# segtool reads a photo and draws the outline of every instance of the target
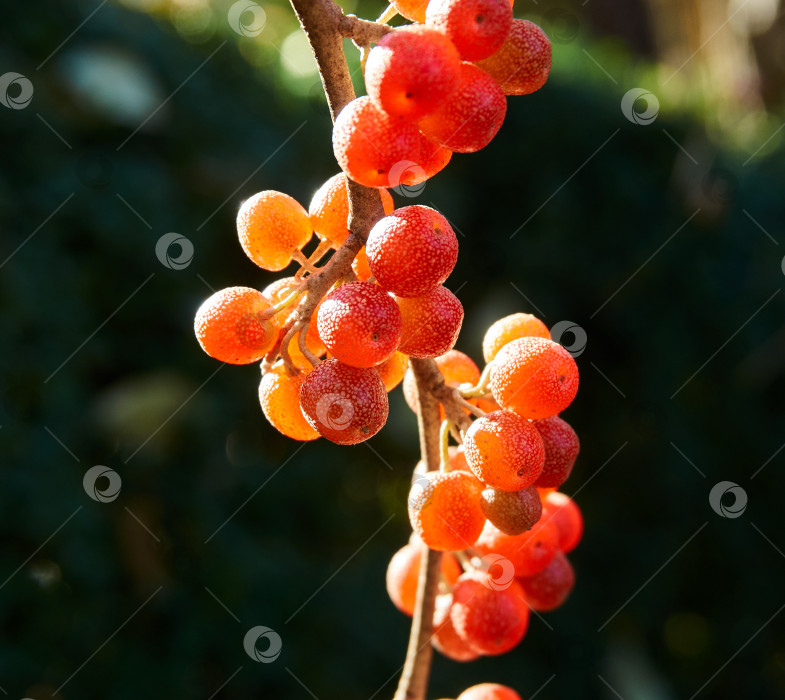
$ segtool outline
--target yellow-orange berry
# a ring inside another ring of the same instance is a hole
[[[386,360],[376,367],[385,385],[386,390],[389,392],[397,386],[403,379],[408,367],[409,361],[408,356],[400,352],[396,351]]]
[[[426,10],[429,0],[393,0],[392,5],[400,15],[414,22],[425,23]]]
[[[352,263],[352,268],[359,281],[367,281],[373,276],[369,266],[365,246],[363,246],[357,254]]]
[[[534,336],[550,339],[550,333],[546,325],[534,315],[526,313],[515,313],[500,319],[493,323],[487,330],[482,342],[483,356],[486,363],[491,362],[502,347],[513,340],[523,337]]]
[[[309,441],[318,438],[319,434],[306,421],[300,409],[299,398],[300,389],[303,381],[303,374],[290,374],[281,362],[274,366],[263,376],[259,386],[259,399],[264,415],[273,427],[286,436],[296,440]]]

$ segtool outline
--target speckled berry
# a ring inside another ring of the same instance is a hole
[[[505,557],[513,564],[516,576],[522,577],[534,575],[546,567],[559,549],[559,532],[556,524],[547,518],[544,509],[542,518],[527,531],[519,535],[511,536],[504,533],[487,520],[483,530],[475,545],[475,549],[482,555],[495,554]]]
[[[433,623],[434,632],[431,641],[433,647],[443,655],[456,662],[467,662],[479,658],[480,654],[476,651],[463,639],[459,636],[452,621],[451,613],[452,601],[452,594],[438,595],[435,604]]]
[[[512,536],[518,535],[532,528],[540,519],[542,515],[542,505],[540,496],[535,486],[529,487],[513,492],[487,487],[482,492],[481,506],[486,517],[495,527],[505,534]]]
[[[558,532],[559,541],[558,546],[564,553],[568,553],[574,549],[581,540],[584,529],[583,517],[580,509],[573,499],[561,492],[552,492],[543,497],[543,520],[549,520],[554,524]]]
[[[520,579],[527,601],[532,609],[539,612],[548,612],[556,609],[564,603],[572,590],[575,582],[575,574],[573,568],[565,555],[558,551],[548,566],[540,572],[530,577]]]
[[[389,563],[386,573],[386,586],[389,597],[395,606],[402,612],[410,617],[414,614],[419,574],[424,545],[420,542],[406,544],[394,554]],[[462,571],[454,556],[447,554],[441,558],[441,575],[446,583],[451,586],[455,583]]]
[[[306,421],[300,409],[299,396],[304,376],[300,374],[291,374],[286,368],[283,363],[279,362],[263,375],[258,391],[261,408],[265,416],[272,426],[287,437],[297,440],[306,441],[317,439],[320,435]]]
[[[442,32],[451,39],[463,59],[469,61],[476,61],[490,56],[502,46],[509,33],[512,22],[512,10],[509,0],[430,0],[426,12],[426,25]]]
[[[557,488],[563,484],[569,476],[580,450],[580,443],[577,435],[570,425],[558,416],[554,416],[532,422],[540,434],[545,448],[545,463],[541,474],[534,485],[541,488]]]
[[[486,363],[491,362],[502,347],[513,340],[523,337],[536,336],[550,339],[550,332],[546,325],[534,315],[526,313],[515,313],[500,319],[493,323],[487,330],[483,339],[483,356]]]
[[[432,358],[443,354],[452,349],[458,337],[463,320],[463,307],[454,294],[441,285],[424,296],[408,298],[395,297],[402,315],[402,332],[399,350],[410,356],[420,358]]]
[[[459,695],[456,700],[521,700],[520,695],[515,691],[509,687],[494,683],[482,683],[469,688]]]

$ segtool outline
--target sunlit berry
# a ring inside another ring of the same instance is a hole
[[[543,498],[543,512],[542,521],[549,520],[556,526],[559,536],[559,548],[565,553],[572,551],[580,541],[583,535],[584,525],[583,517],[580,509],[573,499],[560,492],[551,492]]]
[[[352,269],[359,281],[367,281],[372,277],[372,273],[368,264],[367,255],[365,247],[364,245],[358,252],[352,263]]]
[[[451,39],[463,59],[469,61],[476,61],[490,56],[500,48],[509,34],[512,21],[512,11],[509,0],[430,0],[426,12],[426,25],[439,30]]]
[[[388,595],[396,607],[407,615],[412,616],[415,609],[418,581],[424,544],[408,543],[394,554],[388,566],[386,574],[386,584]],[[441,560],[441,574],[448,585],[454,584],[462,570],[453,555],[445,554]]]
[[[495,527],[505,534],[512,536],[518,535],[530,529],[540,520],[542,513],[542,505],[539,493],[533,485],[518,491],[511,492],[488,487],[483,490],[481,506],[486,517]]]
[[[273,427],[286,436],[293,439],[303,441],[313,440],[319,437],[319,433],[314,430],[305,419],[300,408],[299,395],[304,375],[290,373],[282,363],[278,363],[265,373],[259,385],[259,399],[264,415]]]
[[[396,297],[402,319],[402,332],[399,350],[410,356],[420,358],[432,358],[443,354],[453,348],[459,334],[463,320],[463,307],[455,295],[443,286],[439,286],[430,292],[420,297],[404,298]]]
[[[431,641],[434,648],[446,657],[458,662],[468,662],[476,659],[481,655],[459,636],[453,624],[451,615],[452,599],[452,594],[438,595],[435,604],[433,623],[434,632]]]
[[[528,604],[534,611],[545,612],[551,611],[561,606],[565,601],[574,587],[575,575],[573,568],[565,555],[558,551],[548,566],[537,574],[519,580],[524,590]]]
[[[425,22],[426,9],[428,4],[428,0],[393,0],[392,4],[401,16],[414,22],[423,23]]]
[[[547,518],[544,509],[542,518],[529,530],[519,535],[511,536],[504,533],[487,520],[474,548],[483,555],[496,554],[504,557],[512,563],[515,569],[515,575],[520,577],[533,575],[544,569],[550,562],[559,548],[559,532],[557,526]]]
[[[396,351],[386,360],[376,367],[388,392],[395,388],[403,379],[407,371],[409,360],[408,356],[400,352]]]
[[[493,683],[483,683],[469,688],[459,695],[456,700],[521,700],[520,695],[515,691],[509,687]]]
[[[523,337],[536,336],[550,339],[550,332],[546,325],[539,319],[531,314],[523,313],[516,313],[498,320],[489,327],[483,339],[483,356],[486,363],[491,362],[502,347],[513,340]]]
[[[533,425],[541,435],[545,449],[545,462],[542,472],[535,483],[535,486],[543,488],[557,488],[563,484],[569,476],[580,450],[580,443],[577,435],[570,425],[558,416],[553,416],[548,418],[532,421]]]

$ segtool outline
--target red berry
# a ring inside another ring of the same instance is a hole
[[[546,418],[562,412],[572,401],[577,393],[579,380],[577,364],[564,347],[548,339],[537,337],[523,337],[506,344],[497,354],[492,364],[489,384],[494,398],[502,407],[513,411],[526,418],[535,419]]]
[[[435,110],[454,90],[457,83],[461,60],[455,46],[445,35],[434,29],[420,25],[410,25],[399,28],[383,37],[369,53],[365,68],[365,83],[368,94],[376,106],[391,116],[415,121]]]
[[[387,393],[377,370],[373,368],[358,368],[347,365],[336,359],[327,359],[314,368],[305,378],[300,393],[300,405],[307,422],[324,437],[338,444],[354,444],[364,441],[376,434],[385,423],[388,415],[388,402]]]
[[[542,87],[548,78],[552,60],[551,44],[541,28],[528,20],[514,19],[507,39],[498,51],[489,57],[478,62],[479,66],[490,74],[499,84],[506,95],[523,95],[532,93]]]
[[[434,620],[434,631],[431,641],[434,648],[442,654],[453,661],[464,662],[475,660],[480,656],[466,641],[459,636],[452,621],[451,613],[452,601],[452,594],[438,596],[435,603]]]
[[[463,320],[463,308],[459,300],[443,286],[439,286],[430,292],[420,297],[406,298],[396,298],[402,317],[402,332],[399,350],[410,356],[420,358],[432,358],[443,354],[453,348],[459,334]]]
[[[453,270],[458,256],[458,241],[448,221],[437,211],[427,206],[413,205],[400,208],[379,220],[370,231],[366,245],[369,266],[379,285],[384,289],[400,297],[416,297],[424,295],[443,283]]]
[[[464,60],[475,61],[488,57],[500,48],[509,34],[512,21],[512,10],[509,0],[430,0],[426,12],[426,24],[445,33],[453,42]]]
[[[506,112],[506,98],[496,81],[484,71],[473,64],[464,62],[461,66],[461,72],[458,85],[450,97],[443,101],[439,108],[419,122],[420,129],[426,137],[452,151],[463,152],[474,152],[486,146],[501,128]]]
[[[408,616],[412,616],[414,612],[419,574],[424,545],[420,542],[406,544],[394,554],[388,566],[386,574],[386,584],[388,595],[396,607]],[[452,586],[461,574],[461,569],[454,556],[447,554],[442,557],[441,566],[441,573],[447,583]]]
[[[559,548],[565,553],[572,551],[581,540],[584,528],[583,516],[575,501],[565,494],[558,492],[552,492],[543,498],[543,521],[549,520],[556,526],[559,536]]]
[[[538,432],[531,422],[509,411],[502,410],[489,413],[473,422],[465,435],[464,448],[467,460],[473,472],[481,481],[489,486],[506,491],[518,491],[533,484],[540,475],[544,464],[545,454],[543,443]]]
[[[545,463],[541,474],[534,485],[541,488],[556,488],[562,485],[569,476],[579,452],[580,446],[578,436],[569,424],[558,416],[554,416],[532,422],[542,438],[545,449]]]
[[[481,506],[486,517],[495,527],[505,534],[513,536],[518,535],[532,528],[540,519],[542,515],[542,505],[539,493],[533,485],[515,492],[503,491],[487,486],[482,493]]]
[[[469,688],[459,695],[457,700],[521,700],[520,695],[515,691],[509,687],[493,683],[483,683]]]
[[[451,618],[457,632],[475,651],[482,654],[495,655],[504,653],[512,649],[521,641],[528,627],[529,609],[525,601],[523,590],[516,580],[511,581],[509,587],[502,589],[495,587],[487,572],[473,571],[462,574],[453,588],[453,604],[451,608]]]
[[[371,367],[385,361],[397,348],[401,335],[401,314],[395,301],[378,286],[368,282],[351,282],[341,286],[326,296],[319,309],[317,323],[319,335],[332,356],[344,363],[356,367]]]
[[[343,108],[336,119],[333,130],[333,150],[340,167],[353,181],[368,187],[384,188],[389,186],[417,184],[416,174],[408,173],[396,177],[401,182],[391,182],[391,170],[398,164],[404,161],[417,163],[421,158],[423,138],[415,125],[391,117],[374,105],[369,96],[362,96],[352,101]]]
[[[515,575],[520,577],[534,575],[546,567],[559,549],[559,531],[555,524],[547,518],[544,510],[543,517],[529,530],[519,535],[513,536],[506,535],[488,521],[475,545],[475,549],[483,555],[496,554],[504,557],[512,563],[515,569]]]
[[[574,586],[575,576],[573,568],[565,555],[561,552],[557,552],[549,565],[539,573],[532,576],[520,579],[528,603],[533,610],[541,612],[551,611],[561,606],[569,595]]]
[[[438,144],[431,141],[421,133],[421,161],[420,165],[424,171],[426,179],[430,178],[445,168],[452,156],[452,151]]]

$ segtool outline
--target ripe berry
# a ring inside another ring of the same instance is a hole
[[[220,361],[232,364],[248,364],[259,360],[271,349],[277,338],[279,325],[275,318],[267,319],[262,318],[263,313],[272,306],[267,298],[257,290],[246,287],[230,287],[215,293],[202,304],[197,312],[194,323],[195,334],[203,350],[212,357]]]
[[[490,75],[473,64],[462,62],[458,85],[451,95],[433,112],[418,122],[421,131],[428,138],[452,151],[461,152],[474,152],[486,146],[501,128],[506,112],[506,99],[500,87]]]
[[[507,39],[498,51],[489,57],[478,62],[479,66],[490,74],[499,84],[506,95],[524,95],[534,92],[543,86],[548,77],[552,60],[551,43],[541,28],[528,20],[514,19]]]
[[[430,178],[445,168],[452,156],[452,151],[428,139],[421,132],[421,150],[420,165],[425,172],[426,179]]]
[[[453,42],[464,60],[475,61],[488,57],[500,48],[509,34],[512,21],[512,10],[509,0],[430,0],[426,12],[426,24],[446,34]]]
[[[467,460],[473,473],[485,484],[504,491],[518,491],[533,484],[540,475],[545,459],[545,455],[543,443],[538,432],[531,422],[509,411],[501,410],[487,414],[473,422],[466,433],[464,440],[464,448]]]
[[[388,392],[395,388],[403,379],[407,370],[409,362],[408,356],[400,352],[396,351],[386,360],[376,367]]]
[[[372,276],[368,262],[365,246],[363,246],[356,255],[352,263],[352,269],[359,281],[368,281]]]
[[[535,419],[545,418],[562,412],[572,401],[577,393],[579,380],[577,366],[571,355],[560,345],[548,339],[536,337],[523,337],[506,344],[497,354],[491,369],[489,386],[495,399],[502,407],[513,411],[526,418]]]
[[[428,4],[428,0],[393,0],[392,4],[400,15],[414,22],[425,23],[426,9]]]
[[[476,384],[480,377],[480,371],[472,359],[462,352],[453,349],[442,355],[435,358],[435,362],[443,377],[446,384],[452,387],[457,387],[463,384]],[[403,391],[406,402],[414,413],[419,412],[416,383],[414,375],[408,371],[404,378]],[[464,469],[469,471],[464,459],[464,467],[451,467],[455,469]],[[441,421],[445,416],[443,408],[440,406]]]
[[[297,201],[288,195],[280,192],[268,190],[258,193],[243,202],[237,216],[237,231],[242,248],[250,259],[263,269],[270,271],[280,271],[290,264],[294,252],[303,248],[312,237],[312,228],[307,212]]]
[[[379,285],[384,289],[400,297],[417,297],[426,294],[445,281],[454,268],[458,255],[458,241],[448,221],[437,211],[427,206],[413,205],[400,208],[379,220],[370,231],[366,245],[369,266]]]
[[[435,29],[419,25],[405,26],[385,35],[369,53],[365,68],[365,81],[367,92],[377,107],[391,116],[415,121],[434,111],[454,90],[457,84],[461,60],[457,49],[449,38]]]
[[[300,409],[299,396],[304,376],[300,374],[290,374],[282,363],[278,363],[265,373],[259,386],[259,399],[264,415],[273,427],[286,436],[295,440],[308,441],[318,438],[319,434],[306,421]]]
[[[495,655],[504,653],[512,649],[521,641],[528,627],[529,611],[521,586],[516,580],[512,580],[508,588],[500,589],[495,587],[487,572],[473,571],[462,574],[453,588],[453,604],[451,608],[451,618],[457,632],[474,650],[482,654]]]
[[[542,518],[527,531],[519,535],[511,536],[504,534],[488,520],[474,548],[483,555],[496,554],[508,558],[515,568],[515,575],[520,577],[533,575],[543,570],[550,562],[559,548],[559,531],[555,524],[547,519],[544,512]]]
[[[481,656],[467,642],[458,635],[451,618],[452,594],[438,596],[435,603],[434,617],[433,621],[434,631],[431,641],[434,648],[442,654],[453,661],[464,662],[475,660]]]
[[[552,492],[543,498],[543,521],[549,520],[556,526],[559,536],[559,547],[564,553],[568,553],[574,549],[582,538],[584,527],[583,516],[575,501],[565,494],[558,492]]]
[[[396,607],[408,616],[413,616],[415,606],[419,573],[424,545],[420,543],[408,543],[394,554],[388,566],[386,574],[386,584],[388,595]],[[447,583],[452,586],[461,574],[461,568],[452,555],[443,555],[441,562],[441,573]]]
[[[377,370],[370,368],[358,368],[347,365],[336,359],[326,359],[305,376],[300,393],[300,404],[303,414],[310,425],[327,439],[338,444],[357,444],[375,435],[385,423],[388,415],[388,402],[386,390]]]
[[[403,161],[419,162],[422,149],[422,137],[415,125],[391,117],[374,105],[369,96],[363,96],[353,100],[342,109],[335,121],[333,132],[333,150],[340,167],[355,182],[368,187],[384,188],[391,185],[390,171],[397,164]],[[403,185],[415,185],[418,180],[411,169],[400,178]],[[424,175],[419,181],[425,180]]]
[[[561,606],[567,598],[574,586],[575,576],[573,568],[565,555],[561,552],[557,552],[551,562],[544,570],[530,577],[521,578],[520,582],[525,592],[527,601],[533,610],[541,612],[549,612]]]
[[[521,700],[520,695],[515,691],[509,687],[493,683],[483,683],[469,688],[459,695],[457,700]]]
[[[481,507],[487,519],[498,529],[505,534],[512,536],[518,535],[530,529],[540,520],[542,513],[542,505],[539,493],[534,485],[514,492],[504,491],[487,486],[482,493]]]
[[[550,333],[547,327],[541,320],[530,314],[522,313],[516,313],[498,320],[489,327],[483,339],[483,356],[486,363],[491,362],[502,347],[513,340],[523,337],[534,336],[550,339]]]
[[[454,471],[446,473],[428,472],[414,481],[409,496],[409,515],[413,530],[429,548],[441,551],[456,551],[472,546],[482,530],[485,519],[480,506],[481,485],[474,476],[467,472]]]
[[[327,180],[317,191],[314,195],[309,206],[309,216],[314,232],[324,240],[329,240],[336,248],[344,243],[349,234],[347,226],[349,214],[348,188],[346,174],[338,173]],[[389,215],[394,209],[394,204],[392,198],[386,189],[379,189],[384,212]]]
[[[395,298],[402,316],[402,331],[401,340],[398,350],[410,356],[420,358],[432,358],[444,354],[455,345],[463,320],[463,308],[459,300],[443,286],[439,286],[424,296],[409,298]]]
[[[579,452],[580,446],[578,436],[569,424],[558,416],[553,416],[548,418],[532,421],[534,426],[540,434],[545,448],[545,463],[541,474],[534,485],[541,488],[557,488],[563,484],[569,476]]]
[[[324,298],[317,317],[317,326],[319,335],[332,356],[344,363],[356,367],[372,367],[387,359],[395,350],[401,338],[401,314],[395,301],[378,286],[368,282],[350,282],[339,287]]]

